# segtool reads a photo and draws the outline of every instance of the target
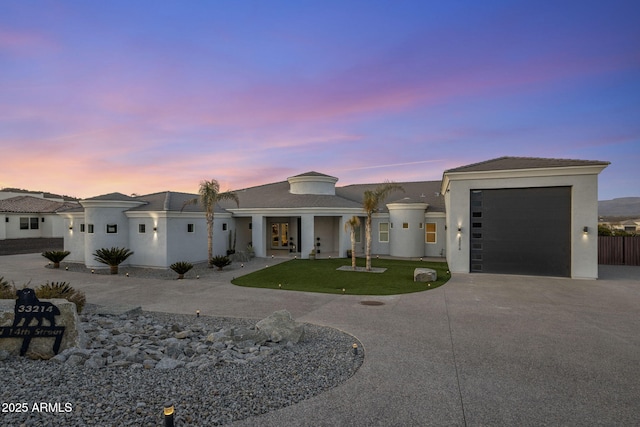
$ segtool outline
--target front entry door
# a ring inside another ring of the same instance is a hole
[[[271,249],[287,249],[289,244],[288,229],[288,223],[273,223],[271,226]]]

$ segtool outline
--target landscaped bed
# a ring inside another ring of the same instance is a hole
[[[338,270],[341,266],[350,265],[350,259],[337,259],[305,260],[295,259],[233,279],[232,284],[241,286],[315,292],[360,295],[388,295],[417,292],[436,288],[447,282],[450,277],[447,264],[443,262],[434,262],[410,260],[386,259],[372,259],[372,266],[376,268],[386,268],[385,272],[377,273]],[[432,268],[437,271],[437,280],[433,282],[413,282],[413,275],[414,268]],[[365,259],[357,259],[357,267],[364,267]]]

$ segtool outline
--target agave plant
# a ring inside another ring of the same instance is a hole
[[[104,264],[109,265],[111,274],[118,274],[118,266],[123,262],[130,256],[135,253],[127,248],[111,247],[113,248],[102,248],[95,251],[93,255],[95,260],[99,262]]]
[[[231,264],[231,260],[226,256],[215,256],[210,260],[209,264],[218,268],[216,269],[220,271],[224,268],[223,267],[227,266]]]
[[[183,279],[185,274],[194,267],[193,266],[192,264],[186,261],[177,261],[179,262],[173,263],[170,267],[171,269],[178,274],[178,279]]]
[[[81,313],[86,302],[85,294],[81,291],[75,289],[66,282],[47,282],[46,284],[42,285],[35,289],[36,296],[43,299],[60,298],[66,299],[76,305],[77,312]]]
[[[60,266],[60,262],[71,253],[68,251],[63,251],[55,250],[53,251],[46,251],[42,253],[42,256],[46,258],[53,263],[53,268],[59,268]]]

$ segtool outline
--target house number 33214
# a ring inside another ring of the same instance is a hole
[[[53,306],[51,305],[46,306],[42,305],[19,305],[17,311],[20,313],[28,313],[49,312],[49,313],[53,312]]]

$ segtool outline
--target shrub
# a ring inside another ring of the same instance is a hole
[[[55,250],[57,251],[46,251],[42,253],[42,256],[46,258],[53,263],[53,268],[59,268],[60,264],[60,263],[64,258],[70,254],[70,252],[68,251],[61,251]]]
[[[42,285],[35,289],[36,296],[40,299],[44,299],[61,298],[69,301],[75,303],[78,313],[81,313],[86,302],[85,294],[82,291],[76,290],[66,282],[47,282],[46,284]]]
[[[219,271],[223,269],[223,267],[227,266],[231,264],[231,260],[226,256],[215,256],[209,261],[209,265],[216,266]]]
[[[179,275],[177,279],[183,279],[185,274],[193,268],[192,264],[186,261],[179,261],[175,263],[173,263],[170,267],[171,269]]]
[[[11,284],[2,277],[0,277],[0,299],[15,299],[16,297],[16,290],[15,286]]]
[[[118,274],[118,266],[123,262],[130,256],[135,253],[127,248],[111,247],[113,248],[102,248],[95,251],[93,255],[95,260],[101,263],[109,265],[111,274]]]

